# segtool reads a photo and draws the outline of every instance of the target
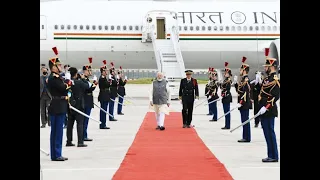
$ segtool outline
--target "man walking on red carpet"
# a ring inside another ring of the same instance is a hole
[[[153,81],[149,95],[150,106],[154,109],[157,122],[157,130],[165,130],[164,123],[165,118],[165,114],[169,115],[169,109],[171,98],[170,90],[169,87],[168,83],[161,72],[159,72],[158,71],[156,80]]]

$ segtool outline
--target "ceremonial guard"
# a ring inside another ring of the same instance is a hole
[[[212,80],[211,71],[211,67],[209,67],[208,74],[209,79],[208,82],[205,87],[205,97],[206,95],[208,102],[209,105],[209,101],[211,99],[208,99],[209,97],[209,85]],[[206,115],[213,115],[213,114],[210,108],[210,104],[209,106],[208,104],[209,113]]]
[[[156,130],[161,130],[161,131],[165,130],[164,124],[165,116],[165,115],[169,115],[169,109],[171,98],[170,89],[168,83],[166,79],[164,79],[162,72],[158,72],[157,75],[157,79],[152,82],[151,88],[149,92],[149,96],[150,106],[154,108],[157,124]]]
[[[51,94],[52,98],[49,108],[49,114],[51,122],[50,145],[50,153],[52,161],[64,161],[69,159],[62,156],[62,150],[63,128],[64,120],[67,112],[68,104],[68,100],[67,93],[72,84],[70,80],[65,83],[60,75],[62,68],[58,56],[49,60],[49,66],[51,73],[48,79],[48,89]],[[52,48],[56,55],[58,55],[58,51],[56,47]]]
[[[48,77],[48,70],[46,67],[42,67],[41,70],[42,70],[42,74],[40,77],[40,107],[41,121],[42,125],[41,128],[45,128],[47,123],[48,123],[48,126],[50,126],[50,121],[48,113],[48,108],[50,104],[51,98],[52,98],[50,92],[49,92],[47,87]]]
[[[84,97],[85,91],[89,89],[91,87],[91,83],[87,82],[85,79],[84,75],[79,75],[77,69],[73,67],[69,68],[71,79],[71,80],[73,84],[69,92],[70,92],[71,96],[69,97],[69,101],[70,105],[82,112],[84,112]],[[77,121],[77,130],[78,142],[77,147],[87,147],[86,143],[85,145],[83,136],[84,130],[83,126],[84,124],[84,116],[70,109],[69,112],[68,116],[67,135],[67,139],[66,146],[74,146],[76,145],[72,143],[73,137],[73,130],[74,122]]]
[[[266,141],[267,145],[267,151],[268,157],[262,160],[262,162],[278,162],[279,157],[278,156],[278,151],[276,137],[275,133],[274,128],[275,117],[278,117],[278,110],[276,102],[280,99],[280,82],[278,77],[276,73],[278,63],[276,59],[267,57],[266,62],[264,66],[267,77],[263,80],[261,89],[259,97],[259,104],[261,108],[259,112],[261,119],[261,123]]]
[[[100,69],[101,75],[99,79],[99,87],[100,91],[99,93],[98,100],[100,103],[100,107],[107,112],[109,101],[110,103],[110,91],[111,79],[108,79],[108,75],[107,71],[108,71],[107,67],[106,63],[107,64],[106,60],[103,60],[103,64],[104,64]],[[107,127],[107,115],[104,111],[100,110],[100,119],[101,123],[100,125],[100,129],[110,129],[110,127]]]
[[[127,82],[127,76],[123,77],[123,73],[122,66],[120,66],[120,70],[118,72],[118,90],[117,88],[118,98],[119,100],[118,101],[117,114],[120,115],[124,115],[124,112],[123,114],[122,110],[124,99],[125,94],[126,96],[125,86]]]
[[[61,72],[60,76],[65,80],[68,80],[66,79],[70,80],[71,78],[70,74],[68,70],[70,67],[70,65],[64,65],[64,72]],[[68,127],[67,126],[68,118],[68,114],[67,112],[66,117],[64,123],[64,128]]]
[[[232,77],[232,73],[230,68],[228,68],[228,62],[225,62],[225,68],[224,77],[225,77],[224,81],[220,84],[222,101],[224,113],[226,114],[227,113],[230,111],[230,104],[232,101],[232,95],[230,91],[232,82],[231,77]],[[225,116],[225,126],[220,129],[230,129],[230,123],[231,117],[230,113],[226,115]]]
[[[258,98],[260,91],[262,82],[261,73],[262,72],[256,71],[255,76],[255,80],[253,80],[250,82],[252,91],[252,97],[251,95],[254,105],[253,107],[254,111],[254,115],[258,113],[260,109],[259,102],[258,103]],[[257,116],[255,119],[255,126],[253,127],[257,128],[259,124],[260,120],[260,116]]]
[[[179,90],[179,98],[182,102],[183,107],[182,111],[183,123],[183,128],[190,128],[190,125],[192,121],[193,109],[194,101],[198,101],[199,99],[199,93],[198,84],[196,79],[192,78],[192,75],[193,71],[191,70],[186,70],[185,72],[187,77],[182,79],[181,80]]]
[[[110,89],[110,93],[109,110],[109,121],[117,121],[114,117],[114,108],[115,100],[117,96],[117,93],[118,81],[116,76],[115,73],[114,63],[112,62],[111,61],[111,66],[110,71],[109,78],[111,82]],[[111,115],[113,116],[110,116]]]
[[[83,112],[89,116],[90,116],[92,108],[94,108],[93,91],[95,90],[97,83],[98,82],[94,81],[91,87],[85,91],[85,94],[84,98],[85,102],[85,111]],[[83,73],[87,82],[90,82],[89,77],[90,76],[92,75],[91,72],[92,57],[89,57],[89,65],[87,65],[83,66]],[[88,129],[89,118],[85,117],[84,118],[84,141],[92,141],[92,139],[88,138],[87,127]]]
[[[238,102],[237,106],[240,112],[241,116],[241,121],[242,123],[249,119],[249,110],[252,109],[252,105],[250,95],[251,90],[250,86],[250,82],[248,77],[249,69],[249,65],[244,63],[245,62],[247,58],[243,57],[242,61],[242,65],[240,69],[240,73],[241,79],[238,83],[234,84],[238,94]],[[250,123],[247,123],[247,124],[243,126],[243,130],[242,139],[241,139],[237,141],[241,143],[244,142],[250,142],[251,138]]]
[[[208,121],[217,121],[218,116],[217,105],[217,99],[219,99],[218,92],[218,87],[219,89],[217,78],[217,71],[213,68],[211,69],[212,81],[209,83],[208,90],[209,88],[208,93],[209,97],[208,98],[208,105],[213,115],[212,119]]]

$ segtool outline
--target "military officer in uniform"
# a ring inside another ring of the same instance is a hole
[[[232,101],[232,95],[230,91],[232,82],[231,77],[232,77],[232,73],[230,68],[228,68],[228,62],[225,62],[225,68],[224,77],[225,77],[224,81],[220,84],[222,101],[224,113],[226,113],[230,111],[230,104]],[[230,123],[231,117],[230,113],[225,116],[225,126],[220,129],[230,129]]]
[[[268,157],[262,160],[262,162],[278,162],[279,157],[278,155],[278,151],[276,137],[275,133],[274,128],[275,117],[278,117],[278,110],[276,102],[279,100],[280,94],[280,82],[278,77],[276,71],[278,64],[277,60],[275,58],[271,58],[267,57],[266,62],[264,66],[267,77],[263,80],[261,89],[259,97],[259,104],[261,108],[259,112],[261,119],[261,123],[266,141],[267,145],[267,151]]]
[[[245,62],[247,58],[243,57],[242,61],[242,65],[240,69],[240,74],[241,78],[240,82],[236,83],[235,86],[236,89],[238,94],[238,102],[237,106],[240,112],[241,116],[241,121],[242,123],[247,120],[249,119],[249,110],[253,108],[252,107],[250,95],[251,90],[250,86],[250,82],[248,77],[249,69],[249,65],[244,63]],[[247,124],[243,126],[243,130],[242,139],[241,139],[237,141],[241,143],[246,142],[250,142],[251,138],[250,123],[247,123]]]
[[[117,96],[117,93],[118,81],[116,77],[115,72],[114,64],[111,61],[111,66],[110,71],[109,78],[111,82],[110,89],[110,93],[109,110],[109,114],[113,116],[113,117],[109,116],[109,121],[118,121],[114,118],[114,108],[115,100]]]
[[[50,153],[52,161],[64,161],[69,159],[62,156],[62,150],[63,128],[64,122],[68,107],[67,94],[68,90],[73,83],[69,80],[65,83],[60,75],[62,68],[58,57],[49,60],[49,66],[51,73],[48,79],[48,89],[51,94],[52,98],[49,108],[49,114],[51,122],[50,145]],[[57,53],[55,46],[53,49],[57,56]]]
[[[217,107],[217,102],[212,102],[219,98],[218,93],[218,87],[219,89],[217,78],[217,72],[213,67],[211,72],[212,77],[212,81],[209,84],[208,89],[209,87],[208,93],[209,97],[207,98],[209,99],[208,102],[209,103],[208,105],[211,110],[211,111],[213,114],[213,116],[211,120],[208,121],[217,121],[218,112]]]
[[[69,68],[71,79],[73,83],[70,92],[72,94],[69,98],[69,103],[75,108],[81,111],[82,112],[84,112],[84,97],[85,91],[89,89],[91,87],[91,83],[87,82],[84,78],[85,78],[83,74],[79,75],[78,70],[74,67],[70,67],[72,68]],[[67,139],[66,146],[74,146],[76,145],[72,143],[73,131],[74,122],[77,121],[77,128],[78,142],[77,146],[80,147],[88,147],[86,146],[88,145],[84,144],[83,132],[84,134],[83,124],[84,116],[70,109],[69,111],[68,118],[67,133]]]
[[[261,74],[262,73],[258,71],[254,74],[256,74],[256,78],[250,82],[252,91],[252,99],[254,104],[253,109],[254,107],[254,114],[257,114],[259,112],[260,108],[258,101],[258,96],[260,92],[262,81]],[[257,128],[259,124],[260,120],[260,116],[259,116],[255,118],[255,126],[253,127]]]
[[[191,70],[186,70],[185,72],[187,77],[182,79],[181,80],[179,90],[179,98],[182,102],[183,107],[182,111],[183,123],[183,128],[190,128],[190,125],[192,121],[192,117],[194,101],[200,100],[199,99],[199,93],[198,84],[196,79],[192,78],[192,75],[193,71]]]
[[[103,61],[104,64],[105,65],[100,68],[101,75],[99,79],[99,87],[100,91],[98,96],[98,100],[100,103],[100,107],[107,112],[108,109],[108,105],[110,101],[110,91],[111,79],[108,79],[108,75],[107,71],[108,71],[106,64],[106,60]],[[100,119],[101,123],[100,125],[100,129],[110,129],[110,127],[107,127],[107,115],[104,111],[100,110]]]
[[[124,115],[124,113],[122,111],[122,105],[124,101],[124,99],[123,99],[126,94],[125,90],[125,86],[127,82],[127,80],[126,75],[124,78],[123,75],[122,67],[120,65],[120,71],[118,71],[118,87],[117,92],[120,96],[118,97],[119,101],[118,99],[119,104],[118,102],[117,113],[119,115]]]
[[[208,103],[210,102],[208,98],[209,98],[209,85],[212,80],[211,71],[211,67],[209,67],[208,74],[208,78],[209,78],[208,82],[205,86],[205,96],[207,97]],[[209,113],[206,115],[213,115],[213,113],[212,113],[209,105],[208,104]]]
[[[84,101],[85,103],[85,111],[83,112],[89,116],[90,116],[92,108],[94,108],[93,91],[95,90],[97,83],[98,82],[94,81],[91,87],[85,91]],[[83,73],[85,77],[84,79],[88,82],[90,82],[89,77],[90,75],[91,77],[91,66],[92,58],[89,58],[89,63],[91,64],[83,66]],[[88,129],[89,118],[85,117],[84,118],[84,141],[92,141],[92,139],[88,138],[87,127]]]

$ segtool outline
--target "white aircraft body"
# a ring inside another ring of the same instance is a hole
[[[211,67],[218,69],[224,68],[224,62],[228,60],[230,68],[240,68],[242,56],[247,56],[247,62],[253,70],[260,68],[265,61],[264,48],[270,48],[270,57],[277,58],[280,62],[280,6],[279,2],[184,2],[161,2],[139,1],[91,1],[87,2],[77,1],[53,1],[40,3],[40,62],[47,64],[49,59],[55,56],[51,48],[55,46],[58,48],[61,61],[72,66],[81,67],[88,62],[88,57],[93,57],[93,68],[98,68],[102,65],[102,61],[114,62],[116,67],[121,66],[125,69],[157,69],[153,45],[149,42],[142,42],[143,28],[147,21],[146,17],[149,11],[172,11],[177,13],[180,46],[186,69],[204,69]],[[164,29],[169,28],[171,24],[164,24]],[[165,33],[165,39],[170,38],[170,34]]]

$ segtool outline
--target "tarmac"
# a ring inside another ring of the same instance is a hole
[[[112,180],[112,177],[119,167],[128,149],[131,145],[145,115],[149,110],[148,92],[150,85],[130,85],[126,85],[127,100],[133,102],[123,107],[124,116],[114,115],[118,122],[108,122],[107,126],[112,128],[108,130],[99,130],[99,124],[93,121],[89,121],[88,133],[88,137],[94,141],[85,143],[89,146],[85,148],[69,147],[65,147],[66,139],[66,133],[64,129],[63,150],[62,155],[70,159],[64,162],[57,162],[51,161],[49,157],[40,152],[40,163],[42,171],[43,180]],[[237,140],[241,139],[242,127],[232,133],[228,130],[220,130],[224,125],[224,117],[216,122],[208,122],[213,117],[207,115],[209,106],[201,105],[194,109],[193,124],[199,136],[216,157],[223,163],[235,180],[276,180],[280,179],[280,163],[262,163],[261,159],[267,157],[267,149],[261,125],[257,128],[253,128],[254,122],[251,120],[251,133],[252,139],[251,143],[238,143]],[[40,128],[40,147],[49,152],[50,127]],[[234,110],[231,114],[231,129],[241,124],[239,110]],[[275,120],[275,128],[277,139],[279,153],[280,155],[280,117]],[[174,111],[181,111],[181,103],[177,100],[173,100],[170,105]],[[200,97],[199,103],[205,100],[204,91],[204,85],[199,85]],[[99,109],[95,107],[90,115],[99,121]],[[236,106],[236,92],[232,87],[233,101],[231,108]],[[221,102],[218,102],[218,116],[223,115],[223,110]],[[72,135],[74,139],[73,143],[77,143],[76,127]],[[98,104],[97,98],[99,90],[94,91],[95,103]],[[253,110],[251,110],[250,117],[253,117]],[[117,108],[115,105],[115,113]]]

